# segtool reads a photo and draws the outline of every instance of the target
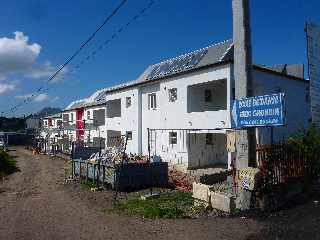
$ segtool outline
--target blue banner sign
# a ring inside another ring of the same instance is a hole
[[[284,93],[279,93],[277,94],[265,95],[240,99],[236,99],[233,106],[232,113],[233,122],[232,127],[235,128],[259,127],[266,126],[280,126],[285,124],[285,104]]]

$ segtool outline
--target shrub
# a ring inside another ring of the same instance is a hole
[[[310,160],[311,158],[312,162],[312,167],[315,175],[319,176],[320,174],[320,132],[315,125],[311,125],[307,130],[301,129],[299,130],[293,135],[288,139],[288,142],[289,146],[293,148],[293,150],[299,151],[307,155]]]
[[[0,173],[5,174],[9,174],[15,171],[16,169],[16,162],[12,156],[11,156],[6,152],[2,150],[0,150]]]

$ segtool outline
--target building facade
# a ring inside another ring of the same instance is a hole
[[[229,168],[235,153],[227,152],[227,138],[228,132],[232,131],[232,108],[235,97],[235,90],[233,56],[233,44],[231,40],[201,49],[148,67],[137,80],[109,88],[101,89],[88,98],[71,103],[62,114],[64,130],[68,130],[68,139],[71,141],[79,139],[88,142],[95,142],[102,138],[106,147],[112,146],[112,138],[127,135],[127,153],[146,155],[150,154],[154,161],[162,160],[174,164],[182,165],[189,169],[200,168],[222,165]],[[294,133],[297,129],[308,126],[310,114],[308,106],[309,101],[308,82],[304,77],[300,67],[288,70],[284,67],[269,67],[253,65],[253,92],[255,96],[283,92],[286,100],[286,125],[272,129],[272,135],[275,141],[285,138]],[[269,143],[271,139],[271,128],[256,128],[257,143]]]

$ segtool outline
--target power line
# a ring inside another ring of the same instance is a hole
[[[52,81],[65,67],[67,65],[77,56],[80,52],[95,36],[104,26],[105,24],[109,22],[112,18],[120,9],[127,1],[128,0],[122,0],[122,1],[113,11],[105,20],[89,37],[86,41],[82,43],[79,49],[70,57],[67,60],[49,79],[48,82]]]
[[[138,20],[148,9],[152,7],[152,6],[155,2],[154,0],[150,0],[148,4],[144,7],[135,15],[125,24],[118,28],[111,36],[111,37],[106,40],[87,55],[74,66],[69,73],[75,73],[80,67],[91,59],[99,52],[103,50],[107,45],[111,43],[111,41],[115,39],[118,35],[131,25],[134,21]],[[47,88],[41,87],[36,91],[36,93],[31,94],[29,97],[25,99],[21,105],[25,104],[29,104],[37,95],[37,94],[41,92],[42,93],[46,92],[55,86],[48,86]],[[14,111],[18,108],[16,107],[12,110]]]
[[[127,1],[128,0],[122,0],[118,6],[112,11],[102,23],[80,46],[61,66],[58,70],[53,73],[53,75],[46,81],[49,83],[54,79],[55,79],[58,74],[78,55],[82,50],[96,35],[116,14],[124,5]],[[40,92],[42,89],[42,87],[41,87],[35,92]],[[18,105],[17,105],[14,107],[10,109],[14,110],[16,109]],[[6,112],[1,112],[4,113]]]

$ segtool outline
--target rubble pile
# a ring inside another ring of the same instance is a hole
[[[90,162],[95,163],[99,162],[104,165],[119,164],[123,162],[124,163],[146,163],[148,159],[148,157],[146,156],[134,154],[127,154],[123,155],[123,152],[119,151],[119,148],[115,147],[110,147],[105,150],[101,150],[101,153],[97,152],[92,154],[89,159]]]
[[[169,172],[169,178],[171,182],[175,187],[176,188],[183,191],[192,192],[193,184],[193,183],[195,180],[195,178],[187,174],[177,170],[173,169],[172,168]]]

